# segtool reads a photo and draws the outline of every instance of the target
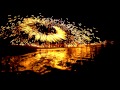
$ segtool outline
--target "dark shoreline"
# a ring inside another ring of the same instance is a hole
[[[25,46],[11,45],[7,45],[9,46],[0,46],[0,55],[4,55],[2,56],[6,55],[4,56],[9,55],[18,55],[27,53],[31,52],[35,52],[38,48],[37,47]]]

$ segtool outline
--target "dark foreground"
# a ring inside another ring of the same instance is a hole
[[[52,70],[51,72],[44,75],[39,75],[34,72],[30,71],[18,72],[11,72],[13,73],[7,72],[0,72],[0,81],[3,80],[11,81],[16,80],[14,81],[19,80],[33,80],[37,81],[35,80],[46,81],[80,81],[78,82],[87,81],[85,80],[90,81],[92,80],[93,81],[111,82],[113,80],[117,80],[118,78],[118,68],[119,64],[118,66],[119,56],[119,51],[120,49],[118,44],[113,44],[115,45],[107,45],[107,47],[102,49],[101,48],[100,54],[95,57],[94,62],[84,62],[84,64],[83,66],[79,65],[76,64],[72,66],[72,70],[70,71],[63,71],[49,67],[47,68]],[[77,71],[74,71],[75,70]]]

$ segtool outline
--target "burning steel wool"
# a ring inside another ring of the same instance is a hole
[[[96,28],[90,29],[86,27],[81,27],[81,24],[76,25],[75,22],[71,23],[68,20],[64,21],[61,19],[53,19],[53,17],[49,18],[46,18],[41,15],[37,16],[36,17],[32,15],[31,17],[25,16],[27,17],[21,17],[20,15],[12,17],[13,16],[9,15],[8,22],[5,26],[1,26],[0,31],[0,38],[5,39],[13,37],[16,37],[9,41],[11,45],[24,45],[22,46],[28,45],[37,47],[41,47],[35,52],[29,53],[21,55],[14,56],[9,56],[3,57],[1,58],[1,62],[3,66],[1,70],[3,71],[1,72],[6,72],[9,68],[9,72],[23,71],[27,70],[31,70],[38,73],[43,74],[44,74],[51,71],[48,67],[55,68],[62,70],[72,70],[72,65],[77,63],[78,62],[82,66],[84,61],[93,61],[94,56],[98,53],[100,49],[102,44],[101,43],[100,38],[94,36],[95,32],[99,32],[95,29]],[[10,67],[6,69],[6,66]],[[97,40],[93,42],[92,41],[92,40]],[[50,48],[45,48],[45,47],[49,47]],[[52,48],[55,47],[57,48]]]
[[[92,39],[95,39],[99,41],[97,42],[100,42],[100,38],[94,36],[93,30],[97,32],[98,31],[94,29],[96,28],[90,29],[85,27],[83,28],[82,29],[80,24],[77,25],[79,25],[78,28],[75,24],[75,22],[71,23],[67,20],[66,22],[59,19],[53,19],[52,17],[50,18],[46,18],[41,15],[37,16],[36,17],[32,15],[31,17],[25,16],[27,17],[21,17],[20,15],[16,16],[13,17],[15,18],[11,18],[11,15],[9,15],[8,22],[5,26],[1,26],[0,33],[0,37],[5,39],[9,37],[12,37],[17,35],[17,37],[10,41],[11,45],[30,45],[45,46],[44,44],[58,43],[57,44],[63,43],[65,47],[65,45],[70,46],[78,46],[80,44],[85,44],[90,43]],[[49,46],[48,44],[47,46]]]

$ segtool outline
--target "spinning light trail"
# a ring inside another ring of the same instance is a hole
[[[85,28],[81,28],[81,25],[79,24],[78,28],[73,21],[73,23],[70,23],[68,20],[67,22],[57,19],[49,18],[45,18],[41,15],[40,15],[36,17],[32,15],[31,17],[20,17],[20,15],[16,16],[14,16],[14,18],[9,17],[8,19],[8,23],[4,26],[1,26],[0,33],[0,38],[4,38],[5,39],[9,37],[12,37],[17,35],[19,36],[10,41],[11,44],[14,45],[22,45],[31,44],[31,45],[35,43],[35,44],[40,45],[40,42],[44,43],[48,42],[51,43],[55,42],[56,43],[65,43],[70,45],[71,44],[85,44],[90,43],[92,39],[95,39],[99,41],[97,42],[100,42],[100,38],[94,36],[93,29]],[[9,16],[11,16],[10,14]]]

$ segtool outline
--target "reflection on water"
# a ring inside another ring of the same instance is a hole
[[[79,61],[80,65],[84,65],[83,60],[88,61],[93,61],[95,55],[98,54],[99,51],[101,47],[101,44],[97,44],[95,45],[82,45],[78,48],[56,48],[42,49],[38,49],[36,52],[24,54],[25,55],[14,56],[10,56],[2,57],[1,64],[2,62],[2,72],[7,72],[5,71],[11,72],[20,71],[31,70],[38,73],[43,74],[48,73],[46,72],[50,72],[50,68],[49,70],[48,67],[57,68],[57,69],[66,70],[70,70],[72,69],[71,66]],[[7,66],[7,70],[6,68]]]

